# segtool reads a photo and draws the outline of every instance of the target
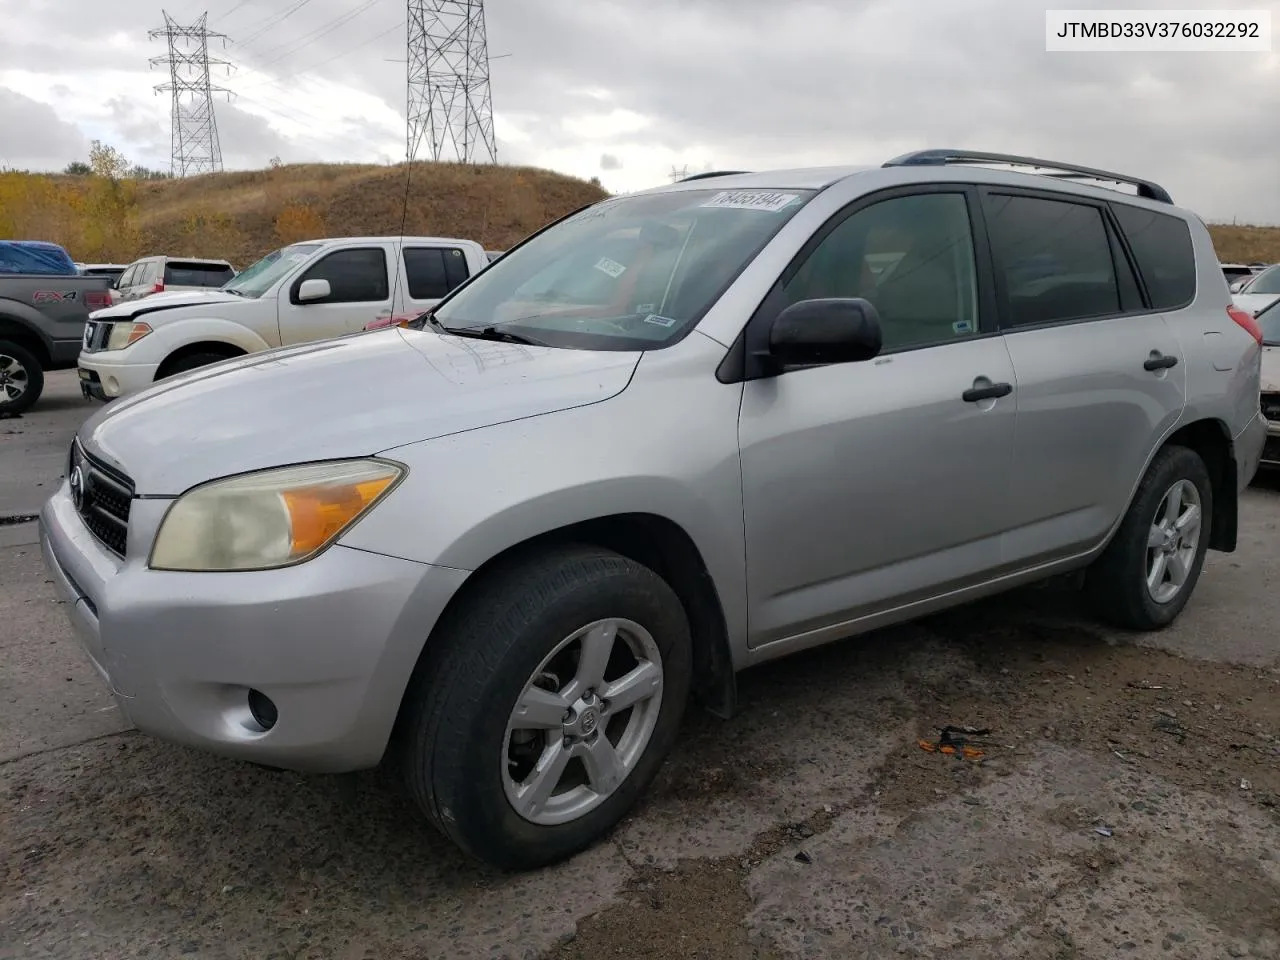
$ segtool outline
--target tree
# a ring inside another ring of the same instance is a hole
[[[89,164],[82,161],[75,161],[67,165],[64,170],[64,174],[76,176],[86,176],[92,174],[93,171]]]
[[[128,177],[132,165],[124,155],[113,147],[105,144],[98,140],[91,141],[89,165],[93,174],[115,181]]]

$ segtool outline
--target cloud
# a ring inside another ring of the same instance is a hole
[[[0,143],[0,168],[46,170],[63,168],[72,161],[87,159],[89,141],[77,127],[60,119],[51,107],[4,87],[0,87],[0,131],[6,132]]]
[[[1275,161],[1280,141],[1280,54],[1049,54],[1044,51],[1044,6],[1015,0],[795,0],[784,7],[757,0],[490,0],[486,8],[493,100],[500,161],[548,166],[584,177],[599,175],[610,190],[624,191],[666,182],[672,167],[748,169],[834,163],[877,163],[912,148],[955,146],[1037,155],[1120,170],[1160,181],[1183,203],[1210,219],[1280,223]],[[404,157],[405,43],[401,0],[312,0],[290,12],[257,4],[221,5],[209,25],[232,39],[211,52],[236,64],[213,79],[239,95],[216,105],[225,164],[263,165],[276,153],[289,159],[382,160]],[[67,36],[63,24],[101,21],[99,0],[0,0],[0,84],[46,104],[89,136],[120,140],[144,162],[167,163],[167,140],[148,125],[167,130],[168,100],[150,89],[166,77],[146,62],[166,49],[146,32],[161,25],[158,9],[139,0],[123,0],[112,9],[109,33],[83,40]],[[1239,0],[1198,0],[1196,7],[1238,9]],[[1125,7],[1163,9],[1168,0],[1126,0]],[[1280,0],[1254,2],[1280,24]],[[136,104],[134,114],[112,106],[119,97]],[[1091,0],[1076,7],[1119,7]]]

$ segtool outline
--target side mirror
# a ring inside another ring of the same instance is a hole
[[[300,284],[297,295],[298,301],[304,303],[328,298],[331,294],[331,285],[327,279],[307,279]]]
[[[873,304],[862,298],[830,298],[800,301],[785,308],[774,320],[769,335],[768,354],[775,362],[785,365],[827,364],[864,361],[876,357],[882,348],[882,332],[879,316]]]

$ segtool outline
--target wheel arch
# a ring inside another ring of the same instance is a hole
[[[169,376],[175,364],[188,357],[204,353],[216,354],[225,359],[246,355],[248,351],[236,344],[223,340],[200,340],[177,348],[168,354],[158,367],[155,376],[157,381]]]
[[[547,548],[577,543],[611,550],[650,568],[672,586],[689,619],[694,650],[693,696],[709,713],[728,720],[736,711],[736,677],[722,604],[716,585],[694,540],[679,524],[661,515],[637,512],[602,516],[569,524],[531,537],[501,550],[474,570],[447,603],[431,632],[437,631],[465,603],[495,569],[533,560]],[[400,731],[408,699],[402,696],[395,723],[396,735]],[[414,673],[424,661],[432,641],[428,635],[415,665]]]
[[[47,369],[52,363],[51,347],[44,335],[34,326],[7,313],[0,313],[0,339],[5,339],[23,346],[33,354],[42,366]]]
[[[1219,418],[1205,417],[1178,426],[1151,451],[1143,465],[1142,471],[1136,479],[1121,511],[1100,550],[1104,549],[1119,529],[1151,464],[1160,451],[1171,446],[1181,446],[1192,450],[1201,457],[1209,473],[1213,498],[1213,508],[1211,516],[1209,548],[1221,552],[1234,552],[1238,537],[1238,472],[1231,435],[1227,425]]]

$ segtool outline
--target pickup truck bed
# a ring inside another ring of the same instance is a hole
[[[110,278],[102,276],[21,274],[0,273],[0,413],[18,413],[31,407],[38,399],[43,387],[44,371],[75,368],[82,343],[85,322],[90,311],[110,306]]]

